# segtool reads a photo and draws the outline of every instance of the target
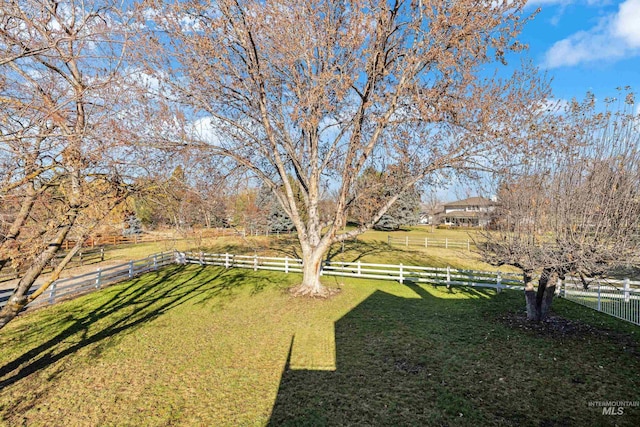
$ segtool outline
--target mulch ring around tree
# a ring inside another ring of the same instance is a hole
[[[528,321],[526,317],[526,312],[515,312],[511,311],[506,313],[496,316],[496,321],[513,329],[522,331],[539,336],[545,336],[551,338],[565,338],[585,340],[595,339],[600,340],[605,339],[616,345],[621,346],[625,352],[631,353],[635,356],[640,357],[640,343],[637,338],[629,333],[617,331],[592,325],[578,320],[572,320],[556,315],[551,315],[543,321],[537,322]]]

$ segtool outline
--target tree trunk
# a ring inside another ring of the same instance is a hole
[[[324,288],[320,281],[320,275],[324,253],[317,249],[303,256],[303,279],[298,293],[311,296],[322,295]]]
[[[313,247],[308,246],[303,251],[303,274],[302,283],[292,289],[292,293],[297,296],[302,296],[326,298],[331,295],[334,291],[323,286],[320,280],[322,267],[324,256],[328,248],[326,244]]]
[[[32,208],[35,203],[37,194],[32,181],[27,187],[25,197],[22,201],[20,210],[5,236],[0,241],[0,250],[4,249],[4,246],[11,242],[16,240],[22,230],[24,225],[28,218]],[[0,261],[0,271],[7,265],[9,264],[10,258],[8,257],[3,257]],[[4,251],[2,251],[3,255]]]
[[[14,289],[13,292],[6,305],[0,309],[0,330],[20,313],[20,311],[28,304],[28,292],[42,272],[54,257],[62,245],[77,217],[77,209],[73,208],[67,216],[67,223],[60,226],[54,238],[46,249],[38,255],[32,264],[27,270]]]
[[[525,289],[525,297],[527,316],[527,320],[534,321],[538,321],[536,306],[536,293],[533,285],[533,281],[532,272],[526,271],[523,274],[523,278]]]
[[[544,269],[540,277],[537,290],[534,290],[532,276],[530,273],[525,272],[524,276],[525,284],[525,296],[527,315],[527,320],[536,322],[545,320],[548,316],[549,310],[551,306],[556,288],[557,274],[549,269]]]

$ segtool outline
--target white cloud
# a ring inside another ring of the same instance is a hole
[[[640,54],[640,0],[627,0],[621,3],[617,12],[603,17],[596,26],[586,31],[581,31],[555,43],[546,53],[544,64],[547,68],[555,68],[565,66],[572,66],[582,63],[600,60],[614,60]]]
[[[629,47],[636,48],[640,48],[640,0],[628,0],[620,5],[619,13],[617,15],[613,23],[613,30],[614,34],[626,42]]]
[[[552,5],[567,5],[573,3],[573,0],[529,0],[527,3],[527,7],[538,7],[543,6],[541,7]]]
[[[538,112],[546,112],[559,113],[565,110],[569,106],[569,102],[565,99],[559,98],[547,98],[540,102],[539,105]]]
[[[194,138],[206,143],[214,145],[219,145],[221,140],[219,124],[217,120],[210,116],[206,116],[193,120],[188,127],[188,131]]]
[[[559,5],[562,6],[567,6],[576,3],[581,3],[585,4],[589,6],[600,6],[610,4],[612,0],[529,0],[526,5],[526,7],[542,7]]]

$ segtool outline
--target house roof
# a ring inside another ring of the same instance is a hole
[[[453,218],[478,218],[483,217],[483,218],[487,216],[487,212],[479,212],[475,211],[471,212],[465,211],[453,211],[448,213],[443,213],[445,212],[438,214],[442,217]]]
[[[482,197],[476,196],[461,200],[452,202],[445,204],[445,208],[450,207],[478,206],[489,206],[497,204],[489,199]]]

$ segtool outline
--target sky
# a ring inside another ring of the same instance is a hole
[[[635,92],[640,91],[640,0],[531,0],[526,11],[533,11],[540,6],[541,11],[525,28],[520,39],[529,45],[528,56],[551,78],[554,96],[559,99],[583,98],[587,91],[593,92],[598,100],[617,95],[616,87],[631,86]]]
[[[635,93],[640,95],[640,0],[530,0],[526,8],[528,14],[535,12],[537,8],[541,9],[534,19],[526,24],[519,40],[530,47],[524,55],[532,60],[551,81],[554,99],[565,101],[584,98],[587,92],[592,92],[598,100],[618,96],[617,87],[631,86]],[[455,182],[447,188],[440,188],[435,191],[437,198],[443,201],[452,201],[472,196],[484,191],[466,183]],[[429,197],[427,191],[422,199]],[[519,65],[518,58],[513,63]],[[640,106],[637,111],[640,115]]]

